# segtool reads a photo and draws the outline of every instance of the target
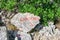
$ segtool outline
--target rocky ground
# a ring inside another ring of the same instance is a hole
[[[39,20],[40,18],[32,14],[28,14],[28,15],[30,15],[30,16],[27,16],[27,13],[23,15],[23,14],[18,14],[14,17],[11,20],[7,19],[8,21],[6,22],[7,25],[6,25],[7,27],[11,27],[12,29],[9,29],[9,30],[15,30],[16,26],[19,29],[19,32],[16,33],[22,35],[20,36],[22,39],[21,40],[28,40],[29,39],[29,40],[32,40],[33,39],[33,40],[60,40],[60,30],[59,30],[59,27],[57,29],[56,26],[53,24],[53,22],[48,22],[48,26],[45,26],[45,27],[41,28],[42,26],[40,25],[38,26],[38,28],[37,27],[35,29],[39,29],[39,31],[35,31],[33,33],[31,33],[31,35],[30,35],[30,33],[26,33],[32,29],[33,28],[39,23]],[[2,31],[0,30],[0,40],[4,40],[4,39],[1,39],[1,38],[3,38],[7,36],[5,34],[6,33],[6,29],[5,30],[3,30]],[[2,34],[4,37],[1,37]],[[3,18],[3,22],[4,22],[4,18]],[[21,19],[22,17],[23,19]],[[10,23],[9,21],[11,21]],[[12,32],[11,33],[13,34]],[[1,33],[4,33],[4,34]],[[16,18],[18,18],[16,19]],[[31,20],[31,19],[33,19]],[[37,19],[39,19],[37,20]],[[1,29],[1,27],[0,28]],[[3,32],[3,31],[5,31]],[[33,35],[31,36],[31,35]],[[31,15],[32,15],[32,16]],[[20,17],[19,17],[20,16]],[[33,18],[32,18],[33,17]],[[36,18],[35,18],[36,17]],[[26,19],[25,19],[26,18]],[[14,26],[15,25],[15,26]],[[22,27],[21,26],[22,26]],[[4,29],[4,28],[3,28]],[[22,29],[21,29],[22,28]],[[41,28],[41,29],[40,28]],[[5,33],[4,33],[5,32]],[[5,35],[5,36],[4,35]],[[8,35],[9,36],[9,35]],[[7,40],[7,39],[6,40]]]
[[[53,25],[49,25],[49,27],[43,27],[43,29],[38,32],[36,32],[34,36],[34,40],[60,40],[60,30],[59,29],[55,29],[55,26]]]
[[[7,34],[6,27],[4,26],[0,26],[0,40],[7,40]]]

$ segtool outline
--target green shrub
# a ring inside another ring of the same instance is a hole
[[[0,8],[2,9],[6,9],[10,11],[14,10],[14,6],[17,5],[18,7],[19,12],[28,12],[32,13],[41,17],[41,23],[45,25],[47,25],[47,21],[54,21],[56,17],[60,17],[60,0],[51,0],[53,1],[49,0],[1,0],[0,3]]]
[[[13,10],[14,6],[16,5],[16,1],[14,0],[1,0],[0,3],[0,8],[3,9],[10,11]]]

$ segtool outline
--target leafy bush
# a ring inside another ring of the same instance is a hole
[[[14,10],[15,5],[19,7],[18,8],[19,12],[28,12],[32,13],[41,17],[41,20],[40,20],[42,24],[47,25],[47,21],[54,21],[56,17],[60,17],[60,0],[1,0],[0,3],[0,8],[2,9],[6,9],[10,11]]]
[[[0,9],[2,9],[9,10],[9,11],[13,10],[14,7],[16,3],[16,1],[12,0],[1,0],[0,3]]]

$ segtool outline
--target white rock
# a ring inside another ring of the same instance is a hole
[[[6,27],[4,26],[5,27],[0,27],[0,40],[7,40],[7,36]]]
[[[31,31],[30,30],[36,26],[39,22],[40,17],[34,15],[34,14],[27,13],[21,14],[23,13],[19,13],[17,14],[11,19],[11,23],[17,27],[18,28],[23,28],[21,29],[25,32]]]
[[[22,32],[18,31],[18,34],[20,34],[21,40],[32,40],[30,34],[29,34]]]
[[[44,28],[39,31],[39,32],[41,36],[40,35],[40,40],[60,40],[60,30],[59,29],[55,29],[55,24],[54,26],[52,22],[48,24],[48,27],[42,27]],[[53,30],[53,31],[52,32],[52,30]]]

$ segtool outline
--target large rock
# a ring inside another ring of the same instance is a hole
[[[39,31],[40,32],[35,32],[34,34],[34,38],[33,36],[34,40],[60,40],[60,30],[59,29],[55,29],[55,24],[54,26],[52,22],[49,22],[48,25],[49,26],[43,27],[44,28]]]
[[[11,24],[15,25],[17,28],[18,29],[20,30],[17,32],[17,35],[21,35],[19,36],[21,39],[22,40],[32,40],[31,36],[29,36],[31,35],[26,32],[28,32],[32,29],[38,24],[39,24],[39,21],[40,17],[36,16],[35,15],[30,13],[26,13],[22,14],[23,13],[19,13],[15,15],[11,20]]]
[[[32,40],[32,39],[30,35],[30,34],[23,32],[18,31],[18,34],[16,34],[21,36],[18,36],[22,39],[20,40]]]
[[[39,22],[40,17],[33,15],[35,14],[27,13],[22,14],[24,13],[19,13],[17,14],[11,19],[11,23],[17,27],[17,28],[23,30],[21,31],[28,32],[29,31],[36,26]]]
[[[0,28],[0,40],[7,40],[7,35],[6,28],[7,27],[3,26],[1,27]]]

